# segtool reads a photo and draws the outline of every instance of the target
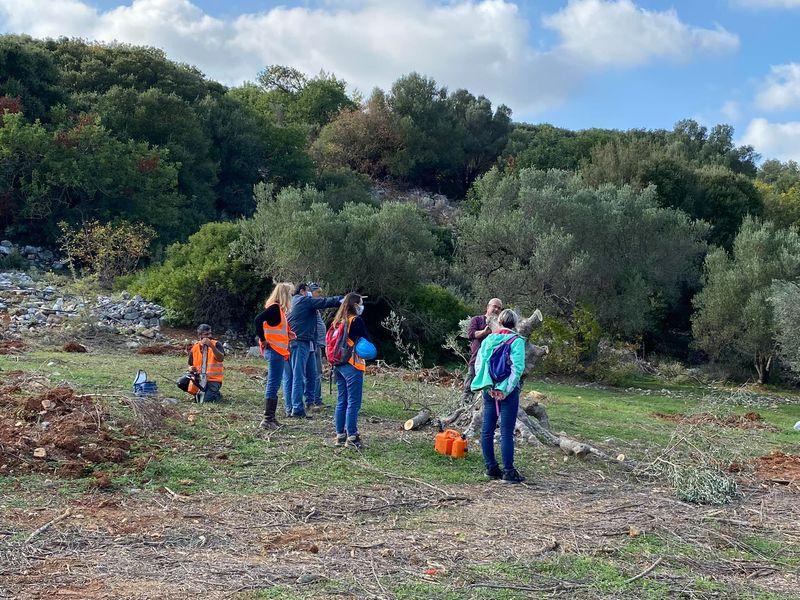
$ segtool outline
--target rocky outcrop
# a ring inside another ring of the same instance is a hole
[[[66,262],[58,257],[52,250],[36,246],[26,245],[17,245],[7,239],[0,241],[0,258],[5,257],[18,256],[25,262],[42,270],[53,270],[58,271],[66,268]]]

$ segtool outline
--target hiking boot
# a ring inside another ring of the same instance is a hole
[[[268,430],[275,430],[281,427],[280,423],[273,417],[265,417],[260,424],[260,428]]]
[[[340,433],[342,434],[337,434],[335,440],[335,444],[334,442],[335,447],[344,447],[346,444],[347,438],[347,434],[345,433]]]
[[[489,479],[494,480],[498,480],[503,478],[503,472],[498,465],[495,464],[493,467],[487,468],[486,474]]]
[[[291,413],[290,418],[305,420],[308,419],[308,420],[313,419],[313,416],[308,414],[304,412],[300,413]]]
[[[316,403],[307,406],[307,410],[311,411],[312,412],[317,413],[323,410],[323,405],[320,403]]]
[[[355,434],[357,435],[348,436],[345,443],[346,447],[354,448],[358,450],[364,450],[364,445],[361,439],[359,434]]]
[[[512,469],[504,471],[502,478],[502,483],[515,484],[519,484],[524,482],[527,479],[521,475],[514,467]]]

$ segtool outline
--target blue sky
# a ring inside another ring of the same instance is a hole
[[[547,122],[566,127],[671,127],[676,120],[690,116],[709,126],[721,121],[735,125],[739,141],[751,143],[765,156],[800,160],[800,45],[796,42],[800,28],[800,0],[449,0],[363,0],[280,2],[247,0],[0,0],[0,30],[43,37],[63,35],[157,45],[175,59],[195,64],[210,76],[232,86],[255,76],[261,66],[272,63],[290,64],[313,74],[322,68],[336,73],[365,95],[375,85],[386,87],[401,74],[414,70],[428,74],[452,89],[463,87],[512,107],[516,120]]]

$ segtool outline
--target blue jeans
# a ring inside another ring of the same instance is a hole
[[[323,372],[322,365],[322,356],[323,348],[320,346],[318,346],[315,352],[316,374],[316,398],[317,404],[322,405],[322,376]]]
[[[285,365],[283,378],[284,400],[287,414],[304,415],[305,411],[303,399],[306,384],[307,368],[311,351],[311,342],[293,340],[290,344],[290,359]]]
[[[351,365],[347,364],[333,368],[336,380],[338,397],[334,415],[334,423],[337,434],[347,433],[349,436],[358,435],[357,419],[361,407],[364,373]]]
[[[286,361],[282,355],[268,347],[265,351],[264,357],[268,365],[268,370],[266,379],[265,398],[277,398],[282,379],[284,372],[284,368]]]
[[[321,392],[321,385],[319,371],[319,354],[321,350],[315,343],[315,348],[311,353],[307,361],[306,372],[306,382],[305,386],[306,406],[318,405],[322,405]]]
[[[503,400],[499,401],[500,419],[500,448],[504,468],[507,472],[514,468],[514,432],[519,406],[519,388],[517,388]],[[490,469],[497,466],[494,448],[494,436],[498,418],[495,400],[490,397],[487,391],[483,391],[483,398],[484,402],[483,421],[481,436],[481,445],[486,467]]]

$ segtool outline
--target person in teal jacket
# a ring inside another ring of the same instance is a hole
[[[525,366],[525,349],[526,341],[514,331],[520,318],[514,310],[506,309],[500,313],[497,324],[493,325],[493,332],[484,339],[479,350],[475,366],[475,376],[471,385],[472,391],[482,391],[484,403],[481,437],[481,446],[489,479],[500,479],[505,483],[522,483],[526,479],[514,468],[514,431],[519,407],[521,379]],[[504,380],[497,383],[492,380],[489,369],[492,354],[497,347],[506,342],[510,342],[511,374]],[[494,435],[499,417],[500,424],[500,446],[503,465],[502,471],[495,458]]]

